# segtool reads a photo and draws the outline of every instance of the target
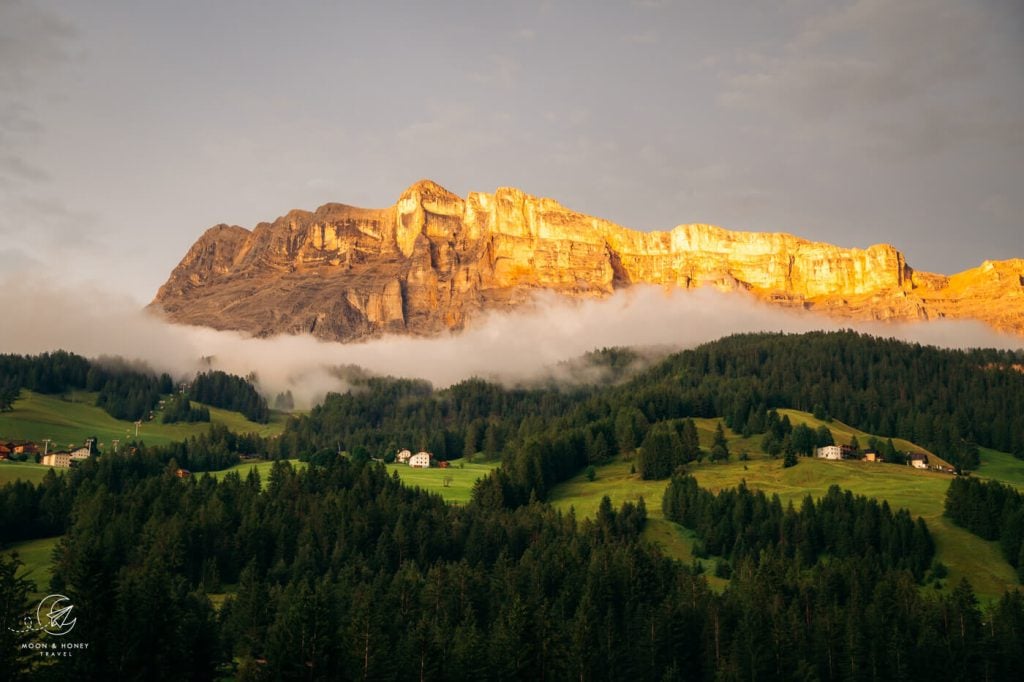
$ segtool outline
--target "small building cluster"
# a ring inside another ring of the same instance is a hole
[[[89,458],[91,450],[87,447],[81,447],[73,450],[62,450],[50,452],[41,458],[40,463],[44,465],[59,468],[70,468],[73,464]]]
[[[847,445],[832,445],[815,448],[815,457],[828,460],[837,460],[858,458],[853,448]],[[952,467],[942,464],[929,464],[929,457],[925,452],[907,453],[907,465],[917,469],[936,471],[946,473],[956,473]],[[862,452],[859,458],[866,462],[875,463],[880,463],[884,461],[880,453],[873,449],[869,449]]]
[[[425,451],[421,451],[413,455],[409,449],[402,449],[396,455],[396,462],[400,464],[406,464],[411,467],[418,468],[427,468],[431,467],[433,459],[432,455]]]
[[[11,459],[16,455],[34,455],[38,453],[38,446],[34,443],[30,441],[4,441],[0,443],[0,460]]]
[[[0,446],[0,460],[13,459],[24,459],[28,457],[37,457],[40,464],[57,468],[69,468],[74,464],[89,458],[91,453],[91,447],[87,445],[75,448],[50,450],[48,441],[44,448],[31,441],[1,441]]]

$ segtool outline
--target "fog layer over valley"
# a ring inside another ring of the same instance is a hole
[[[615,346],[664,349],[683,349],[738,332],[771,331],[800,332],[851,327],[872,334],[950,348],[973,347],[1022,348],[1024,339],[999,333],[976,321],[937,321],[925,323],[854,323],[770,307],[742,293],[724,293],[709,289],[667,293],[658,287],[632,287],[604,300],[571,301],[552,294],[539,294],[533,307],[505,314],[491,314],[461,333],[430,338],[391,336],[355,344],[326,343],[302,335],[249,339],[238,333],[171,324],[140,310],[130,297],[96,289],[44,287],[23,280],[4,282],[0,288],[0,305],[5,321],[0,352],[28,354],[64,349],[89,357],[114,356],[147,362],[153,369],[183,379],[210,367],[243,376],[255,372],[260,390],[270,396],[290,389],[298,407],[309,407],[329,391],[345,391],[348,387],[336,368],[355,364],[373,373],[422,378],[442,387],[475,376],[511,383],[551,380],[577,382],[597,379],[574,364],[558,365],[596,348]]]

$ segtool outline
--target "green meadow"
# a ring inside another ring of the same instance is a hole
[[[86,438],[96,437],[104,448],[111,446],[111,441],[117,439],[124,443],[135,438],[135,426],[133,422],[117,420],[95,405],[96,393],[76,392],[61,396],[39,394],[24,390],[20,399],[14,403],[12,411],[0,413],[0,439],[41,441],[49,437],[53,443],[50,448],[84,444]],[[265,437],[281,434],[287,415],[273,411],[269,424],[261,424],[249,421],[239,413],[210,407],[211,423],[183,424],[162,424],[158,410],[153,420],[143,422],[139,429],[139,439],[150,445],[172,443],[205,432],[212,423],[221,423],[237,433],[257,433]]]
[[[61,538],[61,536],[14,543],[4,553],[11,553],[16,552],[24,565],[21,570],[22,574],[36,586],[34,590],[29,597],[37,599],[47,594],[52,574],[52,561],[54,549]]]
[[[792,424],[804,423],[815,429],[824,424],[829,428],[837,444],[850,444],[854,436],[857,438],[861,448],[866,448],[869,440],[873,435],[836,420],[825,422],[817,419],[807,413],[790,409],[779,409],[778,413],[789,417]],[[930,463],[948,466],[952,465],[931,451],[910,441],[900,438],[892,438],[894,447],[901,452],[921,452],[928,455]],[[877,437],[884,442],[887,438]]]
[[[449,468],[415,468],[402,464],[387,464],[388,471],[397,473],[405,485],[422,489],[429,492],[440,494],[446,501],[463,504],[469,502],[475,482],[486,475],[500,464],[496,461],[468,463],[461,459],[451,461]]]
[[[397,473],[405,485],[441,495],[446,501],[454,503],[467,503],[470,499],[473,486],[478,479],[486,475],[500,464],[496,461],[468,463],[461,459],[452,461],[450,467],[444,469],[433,467],[427,469],[413,468],[403,464],[390,464],[385,466],[389,473]],[[221,480],[230,473],[236,473],[244,479],[253,468],[260,475],[262,487],[266,488],[274,461],[250,461],[241,463],[227,469],[206,474]],[[306,467],[308,463],[297,460],[288,460],[295,468],[300,470]]]
[[[244,480],[251,471],[255,470],[260,475],[261,489],[266,489],[269,482],[271,472],[275,463],[274,461],[260,460],[242,462],[229,468],[223,470],[211,472],[200,472],[195,475],[210,475],[219,480],[231,473],[236,473]],[[295,470],[303,470],[307,465],[307,463],[296,459],[286,460]]]
[[[935,540],[938,559],[950,568],[947,585],[967,576],[982,599],[993,599],[1017,585],[1014,571],[1003,558],[996,543],[983,540],[950,522],[942,516],[945,494],[952,476],[904,466],[856,461],[828,461],[801,457],[797,466],[785,469],[780,459],[770,459],[759,450],[758,437],[744,439],[727,431],[732,457],[727,463],[692,463],[686,467],[701,486],[713,490],[734,487],[744,480],[750,488],[778,495],[783,502],[798,504],[805,495],[820,497],[833,485],[888,502],[892,508],[904,507],[914,515],[925,518]],[[602,497],[608,495],[615,506],[644,497],[650,520],[644,536],[662,546],[666,553],[686,563],[692,562],[693,533],[662,517],[661,500],[667,481],[645,481],[630,471],[633,461],[620,457],[596,469],[596,479],[590,482],[583,473],[556,487],[549,496],[553,505],[564,510],[574,507],[579,516],[588,517],[594,514]],[[1020,476],[1024,465],[1008,455],[989,451],[978,474],[1002,478]],[[710,419],[697,422],[702,445],[709,445],[717,420]],[[805,413],[795,413],[813,427],[821,423]],[[750,455],[749,461],[739,461],[735,454],[743,449]],[[841,433],[844,426],[831,421],[827,426]],[[921,450],[911,443],[897,448]],[[855,432],[863,445],[867,439]]]
[[[797,504],[805,495],[820,496],[833,484],[860,494],[885,500],[894,508],[904,507],[927,521],[937,545],[937,558],[950,568],[947,584],[967,576],[982,599],[991,599],[1017,584],[1013,570],[1002,558],[996,543],[987,542],[948,522],[942,515],[945,493],[951,479],[949,475],[886,464],[855,461],[834,462],[801,457],[797,466],[784,470],[781,461],[767,457],[760,448],[761,435],[746,438],[725,429],[732,457],[727,463],[693,463],[686,468],[702,486],[714,490],[736,486],[743,480],[752,488],[779,495],[783,502]],[[668,555],[686,563],[693,562],[694,533],[662,517],[661,500],[667,481],[645,481],[630,471],[633,461],[621,456],[597,468],[596,480],[590,481],[582,473],[552,490],[550,503],[566,512],[572,507],[580,517],[593,516],[602,497],[608,495],[615,505],[644,498],[650,518],[644,537],[662,547]],[[124,438],[132,423],[115,420],[92,404],[96,396],[78,393],[68,399],[25,392],[13,411],[0,415],[0,437],[32,439],[53,438],[58,444],[79,442],[93,435],[105,442],[112,438]],[[448,468],[419,469],[397,464],[386,465],[389,472],[396,473],[406,485],[441,495],[447,501],[463,505],[470,500],[474,483],[500,464],[495,461],[470,463],[455,459]],[[1006,482],[1024,489],[1024,463],[1005,453],[981,448],[982,467],[974,475]],[[39,590],[48,584],[52,551],[58,537],[15,544]],[[794,423],[805,423],[814,429],[825,423],[838,443],[849,443],[853,435],[865,446],[870,435],[837,421],[821,422],[809,414],[793,410],[779,410]],[[143,424],[140,437],[151,443],[166,443],[203,432],[209,425],[162,425],[155,421]],[[237,431],[255,431],[268,436],[280,432],[285,416],[275,413],[270,425],[253,424],[239,414],[211,408],[211,417]],[[17,479],[39,482],[50,468],[28,463],[0,462],[0,484]],[[273,461],[250,461],[210,474],[219,480],[233,471],[244,478],[254,468],[267,486]],[[709,448],[720,419],[696,419],[701,446]],[[713,559],[704,561],[711,586],[721,589],[727,582],[713,577]],[[928,452],[914,443],[894,438],[897,449]],[[289,460],[294,467],[302,469],[307,463]],[[748,453],[748,461],[737,459],[740,452]]]
[[[0,461],[0,485],[17,480],[22,480],[34,483],[42,481],[48,471],[52,470],[52,467],[45,466],[38,464],[27,462],[6,461]],[[55,470],[59,474],[61,470]]]
[[[980,477],[997,480],[1024,490],[1024,461],[1017,459],[1010,454],[985,448],[979,448],[981,462],[981,466],[975,474]]]

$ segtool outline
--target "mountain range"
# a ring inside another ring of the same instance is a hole
[[[407,188],[392,207],[371,210],[332,202],[312,211],[295,210],[252,229],[221,224],[208,229],[189,250],[149,306],[171,321],[263,336],[307,333],[326,340],[353,341],[390,333],[428,335],[465,328],[484,312],[528,305],[536,292],[547,289],[572,298],[604,297],[638,283],[690,289],[707,286],[752,295],[771,304],[809,310],[851,320],[889,320],[978,319],[999,330],[1024,335],[1024,259],[986,261],[978,267],[950,276],[914,270],[894,246],[881,244],[859,249],[809,241],[789,234],[732,231],[706,224],[682,224],[668,231],[639,232],[568,209],[552,199],[534,197],[514,188],[499,188],[493,193],[472,192],[464,199],[426,179]]]

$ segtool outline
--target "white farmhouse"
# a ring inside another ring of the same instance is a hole
[[[827,446],[816,448],[816,457],[831,460],[839,460],[843,459],[843,450],[841,446],[835,445]]]
[[[430,468],[431,457],[430,453],[421,451],[421,452],[411,456],[408,461],[408,465],[411,467],[422,468]]]
[[[412,454],[409,449],[403,449],[396,454],[396,463],[408,463],[410,458]]]
[[[71,453],[64,451],[59,451],[57,452],[53,452],[43,456],[41,460],[41,465],[60,468],[69,468],[71,460]]]
[[[48,466],[59,468],[70,468],[72,464],[88,459],[90,456],[90,449],[87,447],[81,447],[71,451],[55,451],[41,457],[41,464]]]

